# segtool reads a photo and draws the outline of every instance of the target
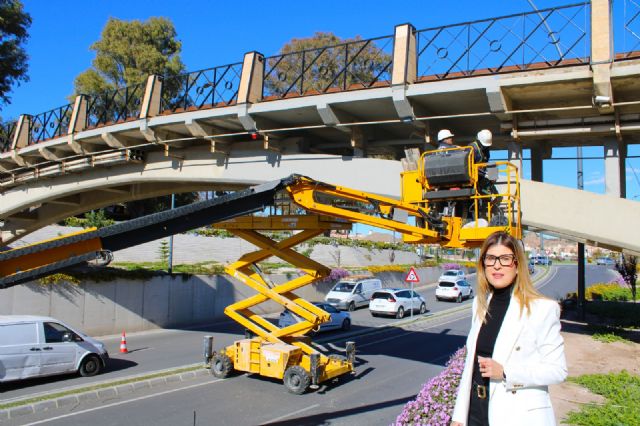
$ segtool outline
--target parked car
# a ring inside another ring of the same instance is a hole
[[[536,255],[538,256],[534,256],[530,259],[532,260],[534,264],[544,265],[548,266],[552,265],[552,261],[548,256],[544,255]]]
[[[603,257],[604,258],[599,258],[596,260],[596,264],[599,265],[606,266],[610,266],[615,265],[615,263],[614,259]]]
[[[373,278],[359,278],[347,278],[337,282],[325,298],[325,302],[333,306],[338,309],[352,311],[361,306],[367,306],[374,292],[382,288],[381,280]]]
[[[83,376],[93,376],[99,373],[106,365],[108,354],[103,343],[96,340],[54,318],[37,316],[9,315],[0,317],[0,382],[4,382],[37,377],[76,372]]]
[[[404,317],[407,312],[411,312],[411,308],[423,315],[426,311],[426,302],[424,298],[414,291],[406,289],[383,289],[377,291],[373,294],[369,305],[369,309],[372,316],[387,315],[392,315],[399,319]]]
[[[461,270],[446,270],[448,271],[444,271],[438,279],[438,282],[445,281],[450,281],[458,279],[464,279],[465,277],[465,272]]]
[[[530,274],[534,274],[535,270],[535,264],[532,262],[534,261],[530,261],[528,265],[528,269]]]
[[[439,282],[435,292],[436,299],[439,301],[445,299],[450,300],[454,300],[460,304],[464,299],[473,297],[473,290],[470,284],[464,279],[458,279]]]
[[[329,321],[320,325],[319,331],[325,331],[335,329],[349,330],[351,326],[351,318],[349,312],[343,312],[339,310],[327,303],[319,302],[311,302],[331,315]],[[280,314],[278,325],[281,328],[292,325],[301,321],[302,319],[287,309]]]

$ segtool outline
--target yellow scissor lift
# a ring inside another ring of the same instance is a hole
[[[218,352],[205,350],[206,362],[216,377],[226,377],[232,369],[282,379],[289,392],[298,394],[325,381],[354,371],[355,344],[347,342],[346,357],[325,356],[312,347],[306,334],[330,319],[328,313],[296,295],[293,291],[329,275],[328,268],[295,251],[293,247],[329,230],[350,229],[352,223],[361,223],[401,233],[405,242],[417,244],[437,244],[453,248],[478,247],[488,235],[501,229],[518,238],[521,236],[519,200],[519,186],[517,170],[511,163],[474,164],[471,150],[463,148],[439,151],[448,158],[455,176],[451,178],[439,178],[433,173],[432,160],[441,163],[443,159],[430,159],[427,152],[421,156],[417,170],[404,172],[402,176],[402,196],[400,200],[321,182],[302,176],[293,176],[286,187],[291,202],[313,215],[286,215],[262,217],[245,216],[214,224],[257,246],[259,250],[246,254],[238,261],[225,268],[225,272],[254,289],[257,294],[227,307],[224,312],[256,336],[242,339]],[[303,271],[304,275],[280,285],[274,285],[264,278],[256,264],[274,255]],[[281,329],[256,313],[251,308],[268,300],[275,301],[299,317],[302,321]],[[451,204],[466,202],[465,207],[473,212],[473,218],[456,217],[453,210],[445,214],[435,211],[434,207],[444,202]],[[501,189],[485,195],[478,186],[482,169],[494,168],[494,180]],[[301,231],[279,242],[259,231],[297,230]],[[486,226],[481,226],[481,216],[485,216]],[[494,220],[493,215],[499,215],[500,221]]]
[[[286,387],[291,393],[302,394],[309,386],[316,387],[320,383],[353,371],[355,346],[348,342],[345,357],[323,355],[311,346],[309,338],[304,335],[330,319],[328,313],[293,293],[293,291],[330,275],[330,269],[295,251],[293,247],[330,230],[346,230],[352,227],[347,221],[316,215],[281,215],[264,217],[246,216],[213,225],[226,229],[261,249],[244,255],[237,261],[225,268],[226,273],[254,289],[258,294],[226,307],[224,312],[256,336],[239,340],[219,352],[212,353],[207,361],[215,377],[226,377],[233,369],[283,380]],[[274,285],[264,278],[256,264],[272,256],[276,256],[298,268],[304,274],[283,284]],[[252,308],[269,300],[275,301],[302,319],[299,323],[282,328],[278,327],[254,312]],[[301,231],[281,241],[275,240],[257,231],[283,231]]]

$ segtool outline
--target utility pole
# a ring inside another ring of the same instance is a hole
[[[173,236],[172,234],[169,238],[169,246],[168,267],[168,274],[172,274],[173,252]],[[175,194],[171,194],[171,207],[172,211],[175,207]]]
[[[585,265],[586,261],[585,256],[585,247],[584,243],[578,243],[578,297],[577,304],[579,320],[584,321],[586,316],[585,295],[585,272],[586,267]],[[577,186],[579,190],[583,190],[584,185],[583,178],[583,159],[582,146],[577,146]]]

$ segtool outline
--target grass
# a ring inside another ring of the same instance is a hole
[[[628,343],[631,342],[615,332],[606,332],[604,333],[594,333],[592,336],[593,339],[604,343],[611,343],[620,341]]]
[[[590,426],[615,426],[622,425],[627,426],[640,425],[640,377],[623,370],[621,373],[581,375],[583,376],[569,378],[570,381],[585,387],[592,392],[603,396],[607,401],[603,404],[588,404],[582,405],[579,411],[569,413],[564,423],[568,424]]]
[[[15,401],[8,403],[0,404],[0,410],[13,408],[20,406],[32,404],[43,401],[60,398],[66,396],[78,394],[117,386],[147,380],[198,370],[204,368],[200,365],[193,365],[195,366],[186,367],[137,377],[96,385],[84,387],[66,391],[44,395],[42,396]]]
[[[172,269],[174,273],[205,275],[215,275],[224,273],[224,266],[216,262],[198,262],[200,263],[186,264],[174,264]],[[143,270],[156,271],[165,271],[167,268],[167,264],[163,262],[113,262],[111,266],[129,271]]]

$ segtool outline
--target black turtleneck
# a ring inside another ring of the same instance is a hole
[[[492,297],[489,304],[486,319],[488,320],[480,327],[476,345],[476,355],[474,373],[474,378],[478,379],[476,383],[482,383],[481,379],[488,383],[488,379],[484,380],[481,376],[477,358],[479,356],[491,358],[494,350],[495,343],[511,299],[511,295],[512,285],[502,289],[494,289]]]

